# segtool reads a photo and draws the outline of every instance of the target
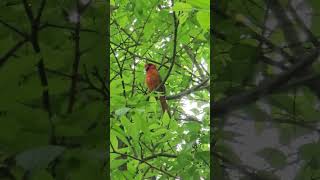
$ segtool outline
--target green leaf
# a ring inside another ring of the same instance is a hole
[[[299,149],[299,157],[304,160],[308,161],[314,158],[319,157],[320,151],[320,143],[310,143],[302,145]],[[320,161],[320,158],[319,159]]]
[[[226,144],[217,144],[216,147],[217,152],[221,152],[219,153],[223,154],[223,156],[228,158],[231,162],[232,161],[239,163],[241,162],[240,158],[239,158],[232,148],[231,148]]]
[[[168,132],[168,129],[164,128],[161,128],[157,130],[151,135],[156,136],[158,136],[164,134]]]
[[[185,167],[189,165],[193,159],[191,155],[186,153],[182,153],[178,155],[177,160],[178,163],[181,168]]]
[[[238,61],[244,61],[249,59],[249,60],[256,57],[257,55],[257,47],[252,46],[245,44],[240,44],[233,46],[230,50],[230,56],[233,60]]]
[[[169,125],[169,124],[171,120],[167,112],[166,110],[162,117],[162,122],[164,127],[165,126]]]
[[[130,129],[132,124],[131,123],[129,119],[127,117],[123,116],[120,118],[121,123],[125,128],[126,129]]]
[[[110,0],[110,5],[115,6],[115,1],[114,0]]]
[[[31,180],[54,180],[54,179],[50,173],[48,171],[44,170],[42,170],[38,171],[34,172],[36,173],[32,173]]]
[[[23,168],[28,171],[32,171],[38,169],[43,169],[47,168],[48,164],[54,160],[59,156],[62,154],[65,149],[64,147],[58,146],[54,146],[50,145],[48,146],[40,147],[24,151],[16,156],[16,160],[17,164]]]
[[[272,167],[277,168],[281,168],[285,166],[287,162],[285,154],[279,150],[272,148],[265,148],[256,153],[265,159]]]
[[[210,0],[188,0],[186,1],[192,5],[192,6],[197,7],[203,9],[209,10],[210,6]]]
[[[208,12],[203,12],[201,11],[197,13],[197,19],[199,23],[204,30],[208,30],[210,26],[210,13]]]
[[[192,10],[192,6],[189,4],[188,3],[176,2],[173,7],[173,10],[176,11],[183,11],[187,12]]]
[[[126,107],[122,107],[124,108],[121,108],[115,111],[115,114],[118,116],[122,116],[126,114],[130,109],[131,108]]]
[[[261,170],[257,172],[257,175],[260,177],[262,177],[266,180],[280,180],[280,178],[272,172],[264,171],[265,170]]]

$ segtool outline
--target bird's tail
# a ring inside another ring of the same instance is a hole
[[[163,114],[166,110],[168,114],[170,118],[171,118],[171,117],[168,104],[167,105],[166,97],[164,96],[160,96],[160,103],[162,108]]]

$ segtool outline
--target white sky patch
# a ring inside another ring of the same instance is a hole
[[[272,72],[276,74],[279,74],[283,72],[283,70],[277,67],[273,66],[270,68],[272,68]]]
[[[134,19],[131,25],[134,25],[137,21],[137,19]]]
[[[160,49],[160,45],[156,44],[155,43],[155,48],[158,49]]]
[[[192,109],[197,107],[197,103],[190,100],[184,97],[181,101],[183,105],[183,108],[184,110],[187,115],[196,115],[191,111]]]
[[[201,64],[203,68],[207,71],[208,71],[208,65],[203,57],[201,59]]]
[[[81,4],[86,5],[92,0],[80,0]]]
[[[133,70],[135,65],[133,65],[135,64],[139,64],[137,63],[141,60],[137,57],[135,57],[134,60],[135,63],[133,64],[132,63],[131,67]]]
[[[154,48],[161,49],[159,48],[164,48],[165,44],[164,42],[167,40],[163,39],[162,38],[161,42],[159,42],[154,45],[156,47]]]
[[[186,144],[186,143],[183,139],[182,142],[176,145],[176,148],[178,152],[182,150],[182,145]]]
[[[182,108],[183,108],[185,114],[187,115],[196,117],[198,120],[202,121],[203,118],[205,114],[206,113],[202,110],[205,108],[210,107],[209,102],[204,104],[196,101],[191,100],[185,97],[181,99]],[[208,69],[208,65],[203,57],[202,59],[201,57],[200,62],[201,64],[204,69],[206,70]],[[198,72],[198,70],[194,65],[191,71],[194,73]],[[197,114],[192,111],[194,109],[198,110],[199,114],[198,112]],[[190,94],[191,97],[195,97],[195,95],[194,94]],[[195,85],[191,84],[190,85],[189,89]],[[185,68],[189,69],[186,65]]]
[[[74,10],[75,11],[71,11],[69,14],[68,18],[71,23],[77,23],[80,19],[80,14]]]
[[[190,100],[184,97],[184,98],[181,99],[182,106],[185,114],[190,115],[188,116],[193,116],[197,117],[198,120],[202,121],[203,118],[205,114],[206,113],[202,111],[203,109],[208,107],[210,106],[209,103],[205,104],[201,106],[195,101]],[[192,110],[192,109],[196,109],[200,112],[197,114],[195,114]]]
[[[192,71],[193,73],[197,72],[197,67],[195,66],[194,65]]]
[[[255,85],[258,85],[263,79],[264,81],[264,77],[262,73],[263,72],[258,72],[255,77],[254,81]]]
[[[263,99],[261,100],[256,102],[257,106],[264,112],[269,115],[272,115],[272,110],[271,106],[268,102],[267,99]]]
[[[320,111],[320,101],[317,99],[314,105],[314,108],[318,111]]]

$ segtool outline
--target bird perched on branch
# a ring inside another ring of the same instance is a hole
[[[165,86],[163,85],[158,88],[158,87],[161,83],[161,78],[159,73],[155,65],[150,63],[149,63],[145,65],[146,77],[145,81],[150,92],[157,90],[157,91],[162,93],[159,99],[160,99],[160,102],[163,113],[164,113],[166,110],[169,116],[170,117],[169,107],[166,100],[165,91]]]

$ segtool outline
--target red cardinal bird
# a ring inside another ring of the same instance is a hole
[[[146,79],[145,80],[147,85],[150,92],[154,90],[159,86],[161,82],[161,78],[159,73],[155,65],[150,63],[145,65],[146,77]],[[170,118],[169,107],[166,101],[166,97],[163,95],[160,96],[160,101],[163,112],[163,114],[166,110]],[[165,86],[163,85],[160,87],[159,87],[157,91],[161,92],[165,94]]]

